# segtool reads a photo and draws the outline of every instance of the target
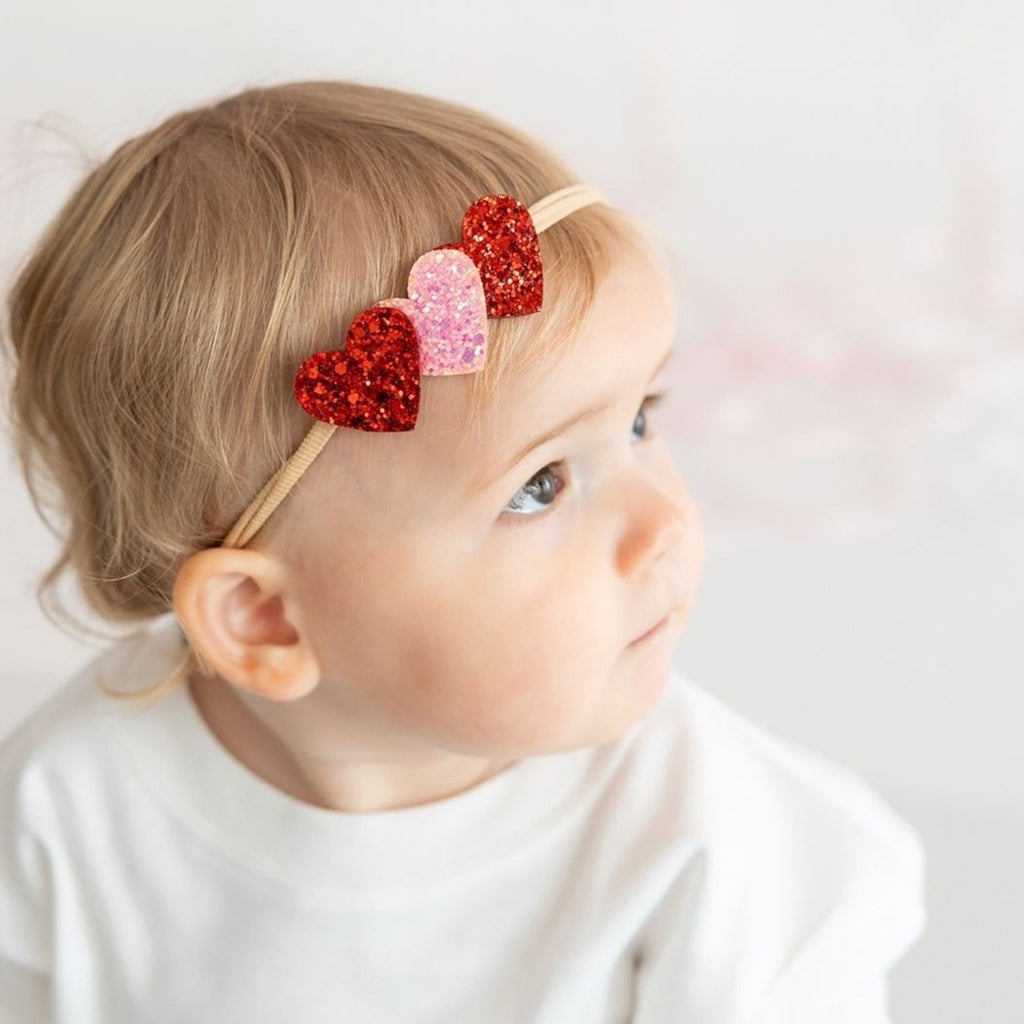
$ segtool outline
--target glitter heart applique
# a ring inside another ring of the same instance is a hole
[[[435,376],[472,372],[482,368],[486,360],[487,309],[480,273],[472,259],[463,251],[451,249],[429,251],[415,262],[409,273],[407,293],[409,297],[383,300],[375,305],[401,309],[414,325],[419,341],[420,372],[424,375]]]
[[[373,307],[357,314],[348,330],[343,350],[319,352],[306,359],[297,373],[294,384],[295,397],[304,410],[319,420],[364,431],[391,432],[413,430],[418,415],[420,391],[419,348],[415,326],[401,309]]]
[[[488,195],[479,199],[468,208],[463,218],[461,243],[450,243],[438,249],[460,249],[470,256],[479,269],[487,304],[487,316],[493,318],[528,314],[541,310],[543,295],[543,278],[539,240],[529,210],[511,195]]]

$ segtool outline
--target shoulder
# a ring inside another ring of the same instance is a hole
[[[834,902],[846,891],[857,894],[916,891],[924,873],[924,847],[917,833],[866,780],[851,769],[820,754],[767,731],[682,674],[676,672],[667,696],[668,711],[690,746],[688,792],[694,827],[708,843],[717,847],[752,841],[762,857],[744,857],[744,863],[755,862],[749,870],[773,870],[784,877],[793,876],[804,892],[815,892],[823,901]]]
[[[95,654],[44,702],[0,740],[0,812],[5,830],[12,825],[12,815],[19,825],[33,831],[46,831],[45,822],[53,822],[74,803],[75,797],[89,791],[96,797],[96,780],[110,764],[111,756],[102,728],[104,716],[127,711],[127,703],[104,694],[103,687],[117,688],[127,679],[132,679],[145,660],[154,635],[141,629]]]
[[[662,812],[676,820],[678,834],[691,850],[692,879],[680,875],[679,892],[699,890],[696,918],[686,925],[709,973],[728,963],[721,984],[737,986],[742,976],[763,999],[764,1021],[818,1019],[814,1010],[858,979],[883,977],[921,935],[925,926],[925,851],[919,835],[865,780],[847,767],[766,731],[676,670],[643,738],[664,752],[677,750],[674,789]],[[683,926],[676,915],[671,928]]]
[[[46,1003],[46,979],[53,967],[54,933],[58,930],[59,900],[75,909],[84,897],[73,876],[103,843],[96,838],[117,824],[123,768],[101,729],[103,716],[122,703],[102,693],[101,684],[116,688],[117,681],[133,676],[150,643],[147,633],[138,633],[99,652],[0,741],[0,966],[1,988],[33,1007]],[[99,856],[96,862],[103,873],[111,869],[109,859]]]

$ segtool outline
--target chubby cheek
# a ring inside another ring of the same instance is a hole
[[[610,668],[611,649],[607,630],[599,627],[601,594],[595,587],[568,585],[557,570],[544,578],[524,573],[520,564],[491,565],[486,577],[468,580],[465,587],[435,590],[430,600],[423,600],[414,627],[404,632],[403,660],[421,709],[440,743],[467,753],[520,756],[570,746],[592,716]]]

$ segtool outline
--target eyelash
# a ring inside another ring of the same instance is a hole
[[[566,485],[563,475],[558,471],[565,461],[561,460],[546,465],[529,479],[516,493],[503,510],[503,515],[527,520],[537,518],[556,504],[559,496]],[[522,512],[511,508],[520,496],[538,479],[546,474],[550,474],[557,482],[556,489],[550,501],[538,511]],[[651,412],[665,399],[667,391],[663,390],[646,396],[633,422],[640,416],[644,416],[645,432],[640,441],[648,440],[652,436],[647,419]]]

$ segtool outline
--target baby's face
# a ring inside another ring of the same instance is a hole
[[[645,396],[664,386],[664,372],[655,374],[675,340],[675,309],[670,283],[646,257],[622,257],[599,289],[589,325],[555,371],[518,380],[501,394],[480,424],[467,425],[467,377],[424,378],[422,408],[414,431],[389,435],[340,430],[303,480],[297,495],[304,553],[289,585],[322,668],[317,695],[342,736],[368,753],[438,749],[468,754],[519,757],[603,743],[616,737],[648,713],[667,681],[671,651],[691,611],[701,572],[704,541],[699,513],[671,458],[655,413],[641,414]],[[608,406],[519,458],[521,451],[580,410],[608,401]],[[645,640],[637,639],[667,617],[667,622]]]

